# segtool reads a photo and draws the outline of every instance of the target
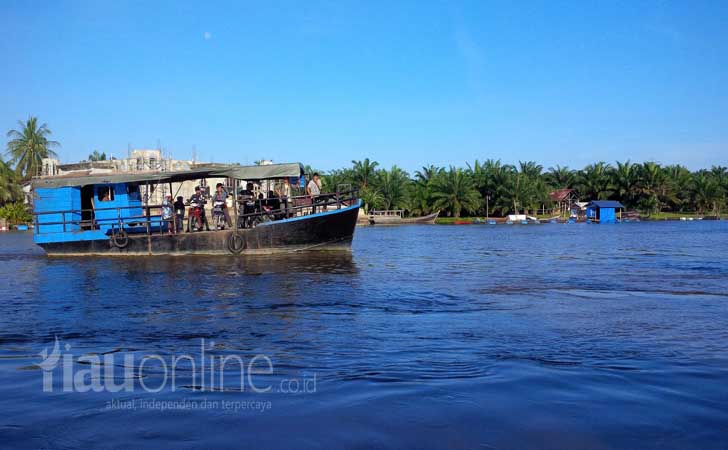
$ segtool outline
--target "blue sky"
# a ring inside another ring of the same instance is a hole
[[[547,167],[558,164],[578,168],[597,160],[646,160],[685,164],[694,169],[728,161],[728,2],[675,1],[515,1],[493,2],[418,1],[104,2],[33,2],[6,0],[0,3],[0,126],[3,132],[31,114],[48,123],[61,144],[62,161],[83,160],[94,148],[117,155],[125,154],[129,143],[134,148],[162,148],[176,158],[190,158],[194,147],[200,160],[249,163],[262,158],[303,162],[324,170],[345,166],[353,159],[373,158],[386,167],[396,164],[411,171],[425,164],[462,165],[476,159],[499,158],[507,162],[535,160]]]

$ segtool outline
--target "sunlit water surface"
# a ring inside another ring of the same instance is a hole
[[[728,221],[695,223],[646,223],[617,225],[415,226],[358,229],[351,253],[312,253],[237,259],[226,257],[85,258],[49,259],[33,246],[28,233],[0,233],[0,447],[55,448],[344,448],[726,448],[728,431]],[[210,356],[239,356],[249,363],[255,355],[265,355],[274,366],[271,374],[254,374],[253,385],[272,387],[268,393],[255,393],[246,382],[241,390],[238,366],[225,366],[223,386],[192,378],[190,365],[180,364],[175,385],[166,384],[160,364],[139,365],[145,354],[167,359],[182,354],[199,355],[202,337]],[[81,385],[104,385],[78,357],[114,357],[112,382],[132,381],[132,392],[64,392],[61,362],[54,371],[53,392],[44,392],[40,352],[53,347],[56,336],[73,376],[81,372]],[[217,406],[160,410],[161,402],[209,402]],[[120,401],[158,401],[157,407],[122,408]],[[124,376],[124,356],[134,356],[132,379]],[[301,382],[297,394],[281,388],[292,379]],[[241,406],[237,411],[222,406],[225,400]],[[157,389],[157,393],[144,392],[139,383]]]

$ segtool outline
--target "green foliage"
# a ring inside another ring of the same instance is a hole
[[[1,207],[0,208],[0,218],[6,219],[11,224],[20,224],[32,222],[32,216],[29,211],[27,205],[18,202],[16,203],[8,203]]]
[[[94,149],[93,153],[89,154],[88,159],[88,160],[93,162],[100,161],[106,161],[107,158],[105,152],[99,153],[99,151]]]
[[[433,208],[442,210],[456,217],[460,217],[462,211],[471,212],[475,212],[481,207],[481,197],[469,172],[462,169],[451,166],[448,171],[441,172],[434,180],[432,187],[433,188],[432,195],[434,202]]]
[[[654,162],[635,164],[629,161],[616,162],[614,166],[603,162],[588,165],[582,170],[571,170],[567,167],[557,166],[544,171],[542,166],[532,161],[521,161],[517,166],[502,163],[498,160],[488,159],[482,163],[477,160],[464,169],[451,167],[447,170],[433,165],[423,167],[410,179],[407,173],[395,166],[388,170],[378,168],[378,162],[367,159],[353,162],[351,168],[335,170],[323,175],[324,189],[333,192],[338,184],[349,184],[358,188],[366,211],[370,209],[404,209],[411,215],[425,215],[440,209],[443,215],[456,217],[465,214],[501,216],[511,213],[537,214],[543,208],[553,206],[548,194],[555,189],[572,188],[582,201],[597,199],[611,199],[620,201],[629,209],[636,209],[656,217],[664,213],[681,213],[719,214],[726,209],[726,194],[728,190],[728,168],[719,166],[693,173],[683,166],[677,165],[664,167]]]
[[[9,165],[0,159],[0,205],[10,202],[19,201],[22,197],[22,192],[17,174]]]
[[[409,177],[407,173],[395,165],[389,170],[383,169],[378,171],[376,175],[376,180],[375,184],[382,196],[382,205],[383,209],[402,209],[406,206],[405,203],[409,181]]]
[[[56,153],[51,149],[60,145],[56,142],[48,139],[52,133],[45,123],[39,125],[37,117],[30,117],[26,122],[18,121],[19,129],[12,129],[7,132],[7,136],[9,140],[7,144],[7,153],[11,159],[11,163],[15,165],[15,169],[24,179],[28,179],[33,176],[38,174],[43,158],[56,157]]]
[[[353,167],[351,170],[351,179],[359,188],[366,188],[376,175],[376,169],[379,164],[375,161],[370,161],[368,157],[363,161],[352,161]]]

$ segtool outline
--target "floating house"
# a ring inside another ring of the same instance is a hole
[[[611,200],[598,200],[596,201],[592,201],[586,205],[586,218],[588,223],[616,223],[621,221],[621,214],[624,207],[620,202]]]

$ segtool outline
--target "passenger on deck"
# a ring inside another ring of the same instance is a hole
[[[206,231],[210,231],[208,223],[205,212],[205,206],[206,202],[203,195],[202,195],[200,186],[195,186],[195,192],[190,198],[189,203],[196,203],[200,205],[200,216],[198,220],[199,224],[199,229],[202,229],[203,224]]]
[[[162,210],[161,217],[162,221],[161,226],[163,232],[175,233],[174,214],[172,199],[172,194],[167,194],[165,199],[162,203]]]
[[[284,216],[289,218],[289,210],[288,212],[289,204],[289,199],[291,196],[291,188],[289,179],[285,178],[282,184],[277,187],[276,192],[277,196],[280,198],[281,206],[284,212]]]
[[[313,206],[313,210],[315,213],[317,203],[321,203],[322,199],[320,198],[321,192],[321,185],[318,173],[314,173],[312,179],[308,184],[306,189],[308,194],[312,199]],[[326,210],[326,205],[324,204],[322,209]]]
[[[175,218],[175,231],[180,233],[183,229],[184,218],[185,212],[185,205],[184,200],[182,196],[178,196],[174,204]]]
[[[308,195],[315,199],[315,198],[321,194],[321,190],[319,177],[319,173],[314,173],[312,178],[309,182],[306,189]]]
[[[253,189],[254,189],[253,183],[247,183],[246,188],[240,191],[239,192],[237,201],[239,206],[238,210],[239,214],[243,216],[242,218],[238,218],[239,227],[244,228],[248,228],[252,221],[252,217],[246,216],[255,212],[255,202]]]
[[[224,215],[225,221],[228,227],[232,227],[232,222],[228,210],[226,201],[229,194],[224,190],[222,183],[217,183],[216,188],[216,192],[213,196],[212,199],[213,208],[217,202],[222,202],[222,210]]]

